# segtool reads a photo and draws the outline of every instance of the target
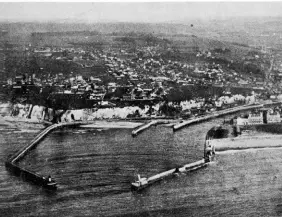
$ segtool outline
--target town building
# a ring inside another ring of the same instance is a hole
[[[275,112],[270,110],[268,111],[266,117],[267,115],[267,123],[280,123],[281,121],[281,117],[279,112]]]
[[[257,112],[259,113],[250,113],[248,117],[248,124],[251,125],[263,124],[263,113],[261,112]]]

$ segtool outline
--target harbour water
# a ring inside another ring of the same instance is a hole
[[[173,133],[172,129],[164,126],[153,127],[134,138],[131,135],[131,129],[97,129],[83,128],[58,130],[48,135],[38,147],[30,152],[20,164],[26,168],[44,175],[52,175],[58,184],[58,191],[50,192],[22,180],[6,171],[4,164],[7,157],[31,141],[36,134],[38,130],[19,130],[6,125],[1,125],[0,142],[0,206],[1,216],[230,216],[234,215],[243,216],[282,216],[282,173],[281,160],[282,148],[271,149],[222,152],[216,156],[216,161],[206,168],[201,170],[165,180],[150,187],[139,193],[130,191],[130,184],[137,174],[147,177],[172,168],[201,159],[203,155],[203,146],[206,133],[212,126],[222,123],[223,119],[216,119],[198,125],[194,125]]]

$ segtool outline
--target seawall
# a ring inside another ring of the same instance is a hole
[[[150,123],[146,123],[136,128],[132,131],[132,136],[136,136],[145,130],[151,127],[151,126],[155,126],[159,124],[166,124],[171,123],[167,120],[154,120],[152,121],[148,122]]]
[[[173,131],[176,131],[181,129],[192,124],[198,123],[212,119],[222,116],[234,113],[241,111],[244,111],[253,109],[257,108],[261,108],[265,105],[261,104],[256,104],[258,105],[249,105],[236,107],[220,111],[218,111],[208,115],[184,121],[173,126]]]

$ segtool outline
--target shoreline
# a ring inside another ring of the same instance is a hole
[[[259,107],[269,106],[277,104],[281,104],[281,102],[263,102],[258,103],[240,106],[236,106],[231,108],[225,109],[211,113],[209,113],[203,116],[196,116],[188,119],[184,119],[179,117],[173,116],[159,116],[147,117],[125,118],[96,118],[90,119],[91,115],[89,116],[84,116],[84,120],[80,118],[79,120],[70,120],[59,122],[60,123],[70,123],[74,122],[83,121],[95,122],[95,124],[92,124],[92,127],[97,128],[135,128],[140,126],[140,125],[155,121],[165,122],[166,121],[170,123],[165,123],[166,126],[172,127],[174,131],[179,129],[187,125],[187,127],[190,123],[196,123],[209,120],[215,118],[226,115],[230,113],[237,112],[254,108]],[[0,124],[16,126],[21,125],[35,125],[44,127],[47,125],[55,124],[48,121],[44,120],[38,116],[33,116],[29,119],[24,116],[21,117],[19,116],[3,115],[3,113],[0,113]],[[121,125],[116,124],[121,122]],[[114,125],[111,123],[116,123]]]

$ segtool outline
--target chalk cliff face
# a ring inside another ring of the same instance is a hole
[[[28,104],[24,105],[23,104],[1,103],[0,101],[0,115],[11,118],[15,120],[20,120],[30,122],[38,122],[43,120],[52,121],[68,122],[74,120],[83,120],[106,119],[112,119],[114,118],[123,119],[131,115],[131,116],[136,114],[140,117],[146,117],[146,113],[150,110],[151,114],[155,114],[160,110],[161,102],[151,107],[146,106],[142,109],[137,106],[129,106],[121,108],[117,107],[113,108],[100,108],[73,110],[64,111],[62,110],[57,110],[55,111],[49,108],[46,108],[42,106],[33,106]],[[245,97],[241,95],[235,95],[231,96],[223,96],[217,99],[216,104],[220,106],[223,104],[231,104],[239,101],[244,102],[247,104],[251,104],[255,102],[255,96],[249,96]],[[204,99],[200,100],[196,100],[184,101],[180,103],[181,108],[182,110],[194,108],[199,108],[204,105]],[[172,104],[171,102],[168,104]]]
[[[79,120],[84,120],[103,119],[122,118],[126,118],[129,114],[134,114],[137,110],[141,116],[144,116],[149,109],[148,105],[144,110],[136,106],[127,107],[121,108],[110,108],[92,109],[70,110],[66,111],[60,110],[54,111],[51,109],[46,109],[45,107],[36,105],[34,106],[27,104],[28,105],[6,103],[2,103],[0,106],[0,114],[3,116],[12,118],[19,121],[36,122],[42,121],[43,119],[49,121],[53,120],[56,115],[62,122],[68,122],[74,120],[72,119]]]
[[[5,117],[8,118],[20,121],[34,122],[38,122],[42,120],[44,113],[44,107],[40,106],[35,106],[18,104],[6,103],[1,103],[0,106],[0,114]],[[51,111],[50,114],[51,116]]]

